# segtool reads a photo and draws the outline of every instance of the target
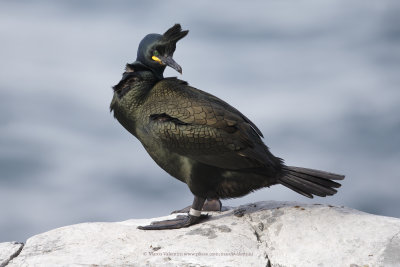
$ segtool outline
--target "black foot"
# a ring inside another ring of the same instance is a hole
[[[192,206],[188,206],[184,208],[179,210],[175,210],[171,212],[171,214],[180,213],[188,213],[191,207]]]
[[[177,229],[187,227],[198,223],[209,217],[208,213],[207,215],[202,215],[198,217],[197,216],[187,215],[178,215],[175,219],[169,220],[151,222],[151,224],[146,226],[139,226],[136,228],[143,230],[156,230],[173,229]]]
[[[222,204],[220,200],[218,199],[207,199],[202,208],[202,211],[221,211],[222,207]],[[171,212],[171,214],[178,213],[188,213],[191,207],[192,206],[188,206],[188,207],[178,210]]]

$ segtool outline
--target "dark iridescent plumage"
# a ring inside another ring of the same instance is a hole
[[[345,176],[309,169],[285,166],[280,158],[273,156],[261,139],[261,131],[245,116],[236,109],[217,97],[190,86],[184,81],[174,78],[163,78],[162,74],[167,64],[181,72],[181,67],[172,60],[177,41],[186,35],[188,31],[182,31],[179,25],[175,25],[163,35],[152,34],[145,37],[139,46],[137,61],[128,65],[122,80],[114,88],[115,93],[111,105],[115,118],[131,133],[138,138],[155,162],[172,176],[186,183],[195,197],[192,209],[201,210],[205,199],[214,199],[239,197],[257,189],[276,184],[282,184],[307,197],[333,195],[340,184],[333,181],[343,179]],[[196,216],[191,215],[187,217],[166,222],[159,222],[141,229],[164,229],[184,227],[200,221]]]

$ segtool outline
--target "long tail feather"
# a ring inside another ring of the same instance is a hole
[[[309,198],[313,198],[313,194],[314,195],[322,197],[333,195],[338,191],[333,188],[339,188],[341,184],[331,180],[343,180],[345,176],[318,170],[291,166],[284,167],[285,175],[279,178],[279,183]]]

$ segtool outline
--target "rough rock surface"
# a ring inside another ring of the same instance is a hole
[[[6,266],[9,262],[11,260],[16,256],[19,254],[23,247],[23,245],[22,243],[14,242],[3,242],[5,243],[0,243],[0,267],[2,267]]]
[[[86,223],[59,228],[30,238],[19,255],[10,261],[7,266],[154,266],[353,266],[400,266],[400,219],[373,215],[347,208],[321,205],[310,205],[282,202],[261,202],[242,206],[219,213],[212,213],[212,217],[203,223],[182,229],[157,231],[143,231],[135,228],[139,225],[144,225],[152,221],[176,217],[174,215],[153,219],[130,220],[116,223]]]

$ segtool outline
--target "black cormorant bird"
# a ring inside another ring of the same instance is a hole
[[[135,63],[127,65],[121,81],[114,88],[114,94],[110,107],[116,119],[132,134],[139,139],[149,154],[157,164],[172,176],[187,184],[194,196],[194,201],[187,216],[179,216],[175,219],[157,222],[138,228],[146,230],[173,229],[184,227],[197,223],[205,217],[201,212],[207,199],[218,205],[210,205],[212,209],[221,209],[219,199],[234,198],[243,196],[255,190],[277,184],[281,184],[309,198],[314,195],[323,197],[335,194],[340,184],[331,180],[342,180],[345,176],[327,172],[305,168],[286,166],[281,158],[275,157],[261,139],[262,134],[255,124],[239,111],[222,100],[210,94],[190,86],[184,81],[175,78],[163,78],[163,72],[168,65],[182,74],[182,69],[172,58],[177,42],[187,35],[188,31],[182,31],[181,26],[177,24],[162,34],[149,34],[140,42]]]

